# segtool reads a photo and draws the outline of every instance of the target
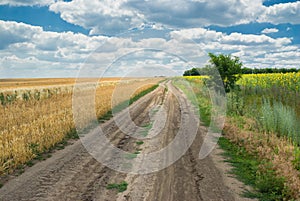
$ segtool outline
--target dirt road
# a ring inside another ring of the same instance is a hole
[[[226,200],[230,201],[235,200],[232,190],[225,185],[223,181],[222,175],[210,157],[199,161],[198,156],[203,136],[202,129],[199,129],[195,139],[190,147],[184,155],[172,165],[159,171],[143,175],[120,173],[103,165],[92,157],[86,150],[80,140],[62,150],[58,151],[50,158],[33,166],[20,176],[6,183],[0,190],[0,201],[32,201],[49,200],[62,201],[69,200],[75,201],[79,200],[86,201],[98,200],[102,201],[127,200],[138,201],[142,200],[149,201],[173,201]],[[188,104],[184,95],[169,83],[167,83],[168,91],[161,87],[142,98],[130,107],[130,111],[131,117],[135,124],[146,129],[143,133],[144,135],[153,133],[160,122],[154,123],[155,119],[152,115],[154,111],[158,111],[157,107],[163,107],[166,115],[166,121],[160,133],[152,138],[143,140],[143,144],[136,142],[141,141],[124,134],[115,123],[113,120],[103,123],[101,127],[105,134],[115,146],[125,151],[132,153],[138,151],[142,153],[150,153],[169,145],[171,141],[175,138],[184,115],[190,115],[183,111]],[[107,189],[107,184],[119,183],[125,180],[128,184],[127,190],[120,193],[114,189]],[[171,150],[165,153],[166,158],[173,158],[174,153]],[[122,112],[116,118],[122,119]],[[179,95],[183,98],[176,98],[175,94]],[[123,118],[124,124],[126,124],[126,119]],[[188,131],[190,128],[183,128]],[[156,115],[158,119],[161,115]],[[153,125],[151,129],[149,125]]]

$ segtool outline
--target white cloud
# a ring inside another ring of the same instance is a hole
[[[263,10],[261,6],[262,2],[261,0],[240,0],[242,1],[235,0],[231,0],[223,1],[219,0],[211,1],[206,0],[196,1],[174,0],[163,0],[165,1],[155,0],[145,2],[138,0],[132,0],[127,3],[128,6],[136,9],[144,14],[146,19],[150,21],[163,23],[171,26],[178,27],[196,27],[214,24],[215,25],[225,26],[230,25],[243,23],[255,20],[255,14],[262,12]]]
[[[240,56],[245,65],[250,67],[257,66],[269,66],[267,67],[288,65],[291,67],[297,67],[296,62],[300,63],[300,48],[291,44],[291,38],[273,38],[264,34],[260,35],[235,33],[227,34],[202,28],[196,28],[168,31],[168,38],[165,35],[148,37],[140,37],[148,34],[147,31],[152,31],[148,28],[133,31],[129,34],[120,37],[88,36],[79,33],[65,32],[61,33],[45,31],[40,27],[28,25],[23,23],[0,21],[0,37],[6,39],[0,41],[0,61],[1,71],[1,77],[30,76],[44,76],[46,71],[48,76],[76,76],[79,66],[84,63],[89,70],[90,75],[95,75],[96,69],[99,74],[114,62],[115,66],[114,72],[122,74],[126,68],[139,67],[153,67],[154,71],[158,68],[164,66],[168,69],[178,73],[189,67],[203,65],[208,59],[207,52],[230,54]],[[117,67],[119,63],[121,68]]]
[[[262,5],[262,0],[226,0],[228,1],[218,0],[211,1],[205,0],[195,0],[191,1],[183,0],[153,0],[149,1],[137,0],[102,0],[104,1],[94,0],[87,1],[81,0],[74,0],[70,2],[58,1],[50,5],[49,9],[54,12],[60,14],[61,18],[70,23],[82,26],[87,29],[91,29],[91,34],[119,34],[131,28],[138,27],[146,23],[162,24],[171,27],[184,28],[188,28],[211,25],[229,26],[244,23],[252,22],[256,20],[257,16],[264,12],[264,8]]]
[[[273,33],[277,33],[279,30],[275,28],[265,28],[265,29],[261,31],[261,33],[266,34]]]
[[[264,12],[258,19],[259,22],[268,22],[274,24],[288,23],[295,24],[300,24],[300,1],[295,1],[297,2],[287,3],[276,4],[274,5],[269,7],[265,7],[265,11]]]
[[[49,6],[49,10],[59,14],[62,19],[72,24],[78,25],[90,30],[90,34],[98,34],[113,35],[122,33],[132,28],[154,23],[159,28],[163,25],[175,28],[191,28],[202,27],[212,25],[227,26],[241,24],[246,24],[252,22],[267,22],[275,24],[285,23],[300,24],[300,1],[289,3],[283,3],[277,4],[267,7],[263,5],[263,0],[204,0],[150,0],[88,0],[90,1],[80,0],[65,1],[59,0],[2,0],[0,5],[25,6]]]
[[[55,0],[1,0],[0,5],[4,5],[17,6],[46,6],[51,4],[55,2]]]
[[[224,33],[211,30],[209,30],[202,28],[193,28],[191,29],[182,29],[178,31],[174,31],[170,33],[172,35],[171,36],[179,38],[180,37],[187,38],[202,42],[208,41],[210,42],[215,41],[221,43],[219,44],[240,45],[265,45],[272,44],[276,46],[280,46],[290,44],[292,39],[288,38],[284,37],[285,38],[279,38],[275,39],[265,35],[244,34],[235,32],[228,35]]]
[[[66,21],[73,24],[79,25],[87,29],[91,29],[91,34],[97,34],[101,33],[106,34],[111,33],[115,34],[130,29],[128,28],[139,26],[143,21],[143,15],[131,9],[125,7],[122,5],[128,1],[126,0],[114,0],[116,1],[106,0],[101,1],[95,0],[86,1],[84,0],[74,0],[70,2],[59,1],[53,4],[48,8],[55,13],[60,13],[61,18]]]
[[[42,32],[42,28],[40,27],[36,27],[22,23],[12,22],[7,22],[0,20],[0,39],[1,37],[0,45],[0,49],[2,49],[6,47],[10,44],[15,43],[30,41],[35,33],[40,33]]]
[[[181,37],[183,37],[182,40],[187,39],[199,39],[213,41],[217,41],[221,39],[223,35],[223,33],[214,31],[212,30],[208,30],[204,28],[193,28],[189,29],[182,29],[177,31],[173,31],[169,34],[174,38]]]
[[[171,32],[171,35],[181,40],[182,43],[191,41],[184,38],[186,37],[192,39],[199,44],[201,44],[201,48],[207,52],[212,52],[217,54],[221,53],[226,54],[231,54],[240,57],[244,64],[249,67],[283,67],[286,65],[283,63],[287,63],[289,67],[298,67],[295,61],[300,62],[300,56],[298,56],[300,50],[298,46],[291,45],[291,39],[283,37],[284,38],[274,38],[264,35],[243,34],[239,33],[226,34],[221,32],[214,31],[201,28],[195,28],[191,29],[184,29],[177,31]],[[288,63],[289,59],[293,60],[293,62]],[[272,57],[269,55],[275,55]]]
[[[10,72],[12,77],[17,76],[17,74],[14,74],[14,69],[17,71],[23,71],[24,75],[33,76],[33,74],[29,72],[29,68],[33,71],[38,72],[44,75],[43,69],[49,67],[49,72],[52,68],[54,75],[55,71],[60,72],[65,72],[62,70],[71,66],[76,66],[80,63],[93,51],[107,39],[107,37],[99,36],[88,36],[81,34],[77,34],[70,32],[57,33],[44,31],[41,27],[33,26],[27,24],[0,20],[0,57],[2,58],[0,64],[8,70],[5,72]],[[1,72],[1,76],[5,76],[5,73]],[[73,71],[73,76],[77,75]],[[53,66],[60,67],[55,69]]]

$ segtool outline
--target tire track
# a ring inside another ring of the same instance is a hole
[[[116,173],[112,170],[100,164],[100,163],[90,156],[82,145],[80,141],[77,142],[57,152],[50,158],[37,164],[30,168],[23,174],[7,183],[4,187],[0,189],[0,201],[13,201],[30,200],[34,201],[39,200],[95,200],[95,193],[107,195],[109,200],[115,200],[116,192],[107,191],[106,186],[107,183],[115,178],[125,178],[125,174],[121,175]],[[148,112],[153,104],[152,102],[158,102],[157,94],[161,94],[162,88],[160,88],[137,101],[138,104],[131,105],[131,116],[138,126],[142,123],[147,120]],[[127,145],[131,139],[121,132],[111,119],[110,121],[103,124],[103,129],[107,137],[111,139],[112,143],[119,147],[130,149]],[[124,119],[125,123],[129,119]],[[125,118],[121,116],[118,118]]]
[[[96,200],[103,201],[143,201],[164,201],[168,200],[172,201],[229,200],[234,200],[227,188],[220,179],[220,174],[210,158],[201,161],[197,158],[202,140],[203,136],[199,129],[196,138],[194,142],[184,155],[173,164],[166,168],[157,172],[144,175],[136,175],[120,173],[102,165],[90,155],[79,141],[54,154],[51,158],[37,164],[32,167],[22,175],[8,182],[4,187],[0,189],[0,201],[22,201],[53,200],[92,201]],[[104,133],[113,145],[128,152],[133,153],[139,148],[144,153],[150,153],[165,147],[174,139],[180,128],[181,123],[183,123],[185,115],[191,115],[188,109],[189,103],[185,95],[169,83],[160,84],[166,86],[168,90],[161,86],[151,93],[138,100],[135,104],[131,105],[129,110],[131,119],[121,112],[115,117],[126,126],[132,121],[139,126],[150,124],[152,120],[151,114],[154,108],[161,107],[165,108],[167,121],[160,134],[150,139],[144,139],[144,144],[139,146],[135,144],[137,140],[122,132],[113,120],[108,121],[101,126]],[[128,188],[124,193],[119,193],[115,190],[108,190],[106,187],[108,183],[119,183],[124,180],[128,182]],[[174,158],[175,153],[169,151],[164,154],[166,159]],[[112,158],[115,155],[105,150],[101,150],[103,154]],[[137,127],[130,130],[134,133],[139,131]],[[186,136],[182,141],[187,145],[188,141]]]

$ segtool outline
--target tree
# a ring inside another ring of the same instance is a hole
[[[237,81],[241,78],[242,66],[243,65],[240,61],[238,57],[233,57],[230,55],[222,55],[224,54],[215,55],[211,53],[209,53],[210,61],[209,61],[211,65],[210,66],[212,70],[211,70],[209,82],[213,84],[217,91],[221,91],[221,87],[222,89],[223,85],[226,93],[230,92],[230,90],[234,89],[236,85],[236,81]],[[218,82],[220,79],[220,77],[222,82]],[[212,69],[215,68],[215,70]]]
[[[185,71],[183,75],[184,76],[195,76],[204,75],[208,75],[209,69],[206,67],[202,67],[204,68],[193,68]]]

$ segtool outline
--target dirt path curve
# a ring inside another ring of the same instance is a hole
[[[191,146],[183,156],[172,165],[160,171],[144,175],[140,175],[120,173],[104,166],[90,155],[83,146],[80,140],[62,150],[58,151],[50,158],[31,167],[23,174],[5,184],[0,190],[0,201],[37,201],[44,200],[63,201],[68,200],[77,201],[91,201],[98,200],[102,201],[127,200],[138,201],[142,200],[153,201],[171,201],[226,200],[231,201],[236,199],[232,192],[224,183],[221,174],[210,157],[200,161],[197,156],[199,152],[203,137],[202,130],[199,128],[196,138]],[[173,140],[178,131],[182,115],[189,115],[181,112],[189,103],[183,94],[169,82],[164,84],[169,90],[165,90],[162,86],[153,92],[143,97],[130,107],[130,111],[131,117],[135,124],[146,128],[148,124],[154,127],[143,132],[143,136],[152,132],[159,123],[155,124],[155,117],[150,115],[160,107],[164,107],[167,120],[160,134],[150,139],[145,139],[142,145],[136,143],[137,139],[130,137],[122,132],[118,127],[113,120],[107,121],[101,126],[105,134],[115,146],[125,151],[133,153],[138,150],[142,153],[150,153],[166,146]],[[129,184],[126,191],[119,193],[115,190],[107,189],[106,186],[110,183],[118,183],[125,181]],[[126,124],[130,121],[121,113],[118,114],[117,118]],[[165,153],[165,157],[173,157],[174,152],[170,151]]]

